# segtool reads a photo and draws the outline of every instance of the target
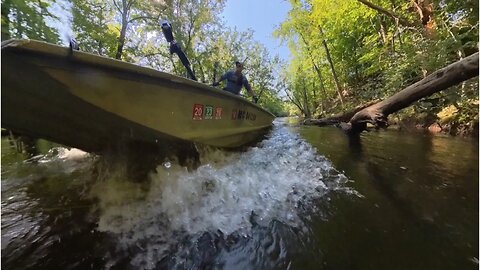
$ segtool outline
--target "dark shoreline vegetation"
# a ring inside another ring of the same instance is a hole
[[[479,35],[478,1],[428,0],[361,0],[340,2],[315,0],[289,0],[291,8],[283,22],[273,31],[273,35],[289,46],[292,55],[287,63],[253,38],[254,29],[243,31],[226,27],[220,13],[227,4],[227,0],[165,1],[131,0],[115,0],[99,2],[94,0],[75,0],[68,2],[57,0],[45,0],[37,2],[3,0],[2,5],[2,40],[13,38],[29,38],[67,46],[69,37],[75,38],[81,50],[149,67],[185,77],[185,71],[178,59],[171,56],[159,24],[166,18],[172,23],[176,39],[191,61],[191,67],[200,82],[211,84],[237,60],[245,61],[245,72],[258,96],[260,105],[278,116],[299,116],[315,119],[329,117],[375,100],[383,100],[445,67],[478,52]],[[423,98],[389,117],[389,124],[410,128],[415,127],[455,135],[478,136],[479,78],[473,78]]]

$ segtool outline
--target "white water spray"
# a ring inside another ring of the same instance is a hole
[[[151,181],[147,191],[142,193],[141,185],[122,180],[120,174],[93,187],[92,194],[100,200],[101,214],[98,224],[98,230],[112,233],[118,236],[119,248],[125,250],[135,245],[143,250],[131,263],[142,268],[154,268],[156,263],[184,236],[195,236],[207,231],[214,232],[220,231],[225,235],[236,233],[248,236],[251,232],[251,216],[255,214],[255,222],[266,227],[273,219],[297,228],[302,225],[298,206],[320,198],[333,189],[341,189],[346,178],[332,167],[329,161],[318,154],[314,148],[283,126],[276,126],[269,138],[245,152],[237,153],[225,152],[219,150],[201,153],[201,165],[197,170],[190,172],[176,164],[167,162],[157,167],[157,172],[150,175]]]

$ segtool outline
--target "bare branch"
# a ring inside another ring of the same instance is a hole
[[[296,101],[294,97],[293,97],[289,94],[288,90],[285,89],[285,94],[286,92],[287,97],[299,110],[303,112],[303,108],[301,106],[298,101]]]
[[[130,23],[137,20],[149,20],[158,21],[159,19],[159,17],[145,16],[139,16],[134,18],[133,18],[128,21],[127,23]]]
[[[389,17],[395,19],[393,20],[398,20],[399,23],[403,26],[409,27],[413,27],[418,26],[412,23],[411,23],[405,19],[394,13],[390,11],[386,10],[381,7],[375,5],[365,0],[356,0],[367,6]]]
[[[134,4],[135,0],[131,0],[127,2],[126,8],[129,10],[132,6]]]
[[[123,14],[123,8],[122,10],[116,0],[113,0],[113,2],[115,6],[118,10],[119,12]]]

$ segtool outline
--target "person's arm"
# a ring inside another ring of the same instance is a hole
[[[223,74],[218,81],[213,83],[212,85],[214,86],[218,86],[220,83],[222,81],[226,79],[227,79],[228,73],[229,72],[227,72]]]
[[[252,89],[251,86],[246,78],[244,78],[244,86],[247,90],[247,91],[252,98],[253,98],[254,103],[257,103],[258,101],[258,99],[256,95]]]

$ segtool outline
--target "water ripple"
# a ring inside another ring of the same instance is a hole
[[[307,205],[334,190],[349,190],[342,185],[348,180],[335,170],[326,158],[318,154],[314,148],[284,126],[278,124],[266,140],[244,152],[228,152],[210,149],[207,153],[201,153],[202,164],[197,170],[190,172],[176,164],[172,163],[168,166],[160,165],[151,177],[150,186],[143,192],[144,188],[123,180],[118,175],[96,185],[91,193],[100,200],[101,213],[98,224],[99,231],[112,233],[118,237],[118,249],[123,251],[127,250],[134,253],[132,264],[136,267],[153,269],[161,262],[169,261],[170,268],[184,266],[186,262],[178,256],[168,256],[172,254],[182,254],[195,247],[196,243],[225,241],[229,237],[241,239],[251,239],[258,231],[253,228],[266,228],[265,236],[280,225],[286,228],[303,228],[302,211],[313,210]],[[273,234],[268,242],[260,241],[255,249],[262,250],[265,254],[256,259],[258,264],[265,257],[272,257],[270,261],[287,263],[283,241]],[[220,252],[213,247],[206,250],[215,253],[215,258],[221,258]],[[183,245],[181,239],[187,239]]]

